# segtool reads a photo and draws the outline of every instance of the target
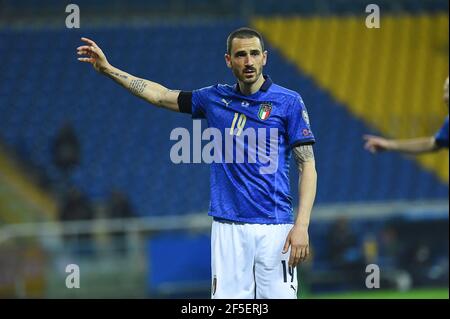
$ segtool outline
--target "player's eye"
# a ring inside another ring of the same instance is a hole
[[[256,51],[251,51],[251,55],[254,56],[259,56],[260,55],[260,51],[254,50]]]

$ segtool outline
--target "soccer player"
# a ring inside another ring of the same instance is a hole
[[[93,40],[82,38],[86,45],[78,47],[79,61],[91,63],[98,72],[109,77],[137,96],[152,104],[172,111],[192,114],[192,118],[206,118],[210,129],[218,130],[225,136],[233,139],[232,148],[225,142],[220,144],[226,160],[211,163],[211,197],[209,215],[213,217],[211,237],[212,266],[212,298],[237,298],[242,299],[265,298],[296,299],[298,285],[295,267],[309,256],[309,239],[308,230],[311,212],[315,198],[317,177],[313,149],[315,139],[310,127],[307,111],[300,95],[273,83],[269,76],[263,74],[263,68],[268,60],[262,36],[255,30],[248,28],[241,28],[232,32],[227,39],[226,66],[231,69],[237,80],[235,85],[216,85],[192,91],[169,90],[157,83],[133,76],[110,65],[100,47]],[[296,218],[294,217],[289,186],[289,159],[292,150],[300,170],[299,187],[300,201]],[[250,142],[251,132],[258,133],[258,144],[264,151],[258,153],[258,161],[250,161],[252,151]],[[243,149],[248,153],[248,159],[243,163],[227,161],[226,156]],[[268,151],[275,155],[276,169],[267,171]]]
[[[443,148],[449,148],[449,117],[448,115],[440,129],[434,136],[417,138],[398,140],[392,140],[370,135],[365,135],[364,138],[366,141],[364,148],[373,153],[381,151],[395,151],[412,154],[416,154],[433,152]],[[443,99],[448,108],[449,104],[449,78],[447,77],[444,84],[444,92]]]

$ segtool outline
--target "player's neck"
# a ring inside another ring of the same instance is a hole
[[[262,74],[261,74],[257,81],[253,83],[249,84],[244,83],[240,81],[238,81],[239,83],[239,89],[242,95],[250,95],[255,93],[258,91],[259,91],[265,80]]]

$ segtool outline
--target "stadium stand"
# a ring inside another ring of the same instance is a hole
[[[5,77],[4,84],[0,89],[2,112],[0,133],[9,146],[18,148],[44,170],[54,180],[58,179],[58,172],[52,161],[50,148],[52,140],[65,121],[72,122],[80,139],[82,149],[81,164],[74,172],[73,183],[88,192],[93,199],[105,199],[112,185],[125,189],[141,215],[179,214],[208,210],[208,168],[205,164],[187,165],[174,165],[169,160],[170,148],[175,142],[169,140],[171,130],[177,127],[192,127],[188,116],[169,113],[146,105],[84,66],[74,60],[72,51],[81,33],[73,32],[69,35],[59,31],[3,31],[0,52],[10,63],[3,65]],[[279,52],[269,47],[270,57],[267,73],[271,75],[274,81],[301,92],[308,109],[317,138],[316,154],[320,180],[317,203],[412,199],[428,199],[445,198],[449,187],[432,173],[423,169],[412,160],[393,154],[375,158],[361,149],[361,136],[371,129],[344,105],[281,56]],[[233,81],[222,60],[225,36],[236,24],[220,26],[199,26],[185,27],[183,34],[176,26],[133,29],[93,30],[83,32],[101,43],[113,63],[130,72],[151,79],[155,79],[172,88],[192,89],[213,84]],[[428,109],[436,110],[435,118],[442,114],[440,103],[435,98]],[[421,179],[421,185],[410,183],[414,179]],[[45,48],[52,45],[56,49],[49,51]],[[340,186],[342,180],[347,180],[345,187]],[[405,92],[399,90],[399,99]],[[368,104],[366,111],[372,115]]]

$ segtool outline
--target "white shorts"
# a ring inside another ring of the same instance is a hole
[[[282,252],[285,241],[289,232],[293,226],[292,224],[282,224],[272,225],[232,223],[213,221],[211,239],[212,273],[212,285],[211,298],[217,299],[296,299],[298,286],[296,269],[288,266],[290,251],[284,254]]]

